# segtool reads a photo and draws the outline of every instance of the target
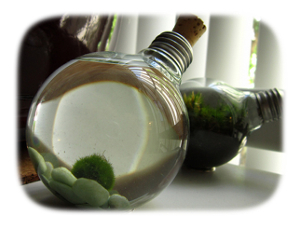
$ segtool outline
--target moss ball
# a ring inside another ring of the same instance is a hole
[[[98,154],[92,154],[94,155],[87,156],[80,159],[75,162],[71,171],[76,178],[84,178],[91,179],[96,181],[108,190],[110,190],[114,187],[115,178],[113,169],[111,165],[104,156],[96,155]]]

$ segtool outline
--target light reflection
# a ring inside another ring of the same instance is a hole
[[[173,120],[175,125],[178,121],[178,117],[177,115],[178,113],[176,109],[175,110],[175,105],[173,105],[173,103],[169,96],[166,94],[167,93],[163,91],[161,92],[162,96],[166,102],[167,102],[169,106],[172,110],[170,111],[172,118],[172,122]]]
[[[41,108],[41,103],[39,103],[36,108],[36,111],[35,112],[33,121],[37,121],[37,120],[39,113],[39,112]]]
[[[179,110],[181,107],[178,101],[180,100],[175,92],[171,93],[169,89],[172,85],[169,80],[165,79],[163,75],[160,77],[157,75],[150,69],[138,67],[130,67],[129,69],[135,74],[138,80],[140,80],[143,86],[143,91],[146,91],[148,96],[153,100],[164,113],[169,120],[171,125],[175,125],[179,122],[180,118],[181,111]],[[159,103],[161,101],[157,101],[160,97],[167,106],[164,106]],[[174,102],[174,98],[176,99]]]
[[[216,83],[216,87],[215,85],[210,86],[212,87],[219,92],[225,92],[227,96],[231,98],[240,103],[244,101],[245,95],[245,93],[232,88],[226,84],[220,84]]]

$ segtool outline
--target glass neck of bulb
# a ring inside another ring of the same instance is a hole
[[[259,107],[262,118],[264,123],[272,122],[278,120],[282,117],[282,100],[283,92],[280,91],[276,89],[271,89],[271,90],[255,93],[256,100]]]
[[[193,53],[192,48],[190,44],[183,36],[176,32],[164,32],[159,35],[155,39],[148,48],[141,51],[140,53],[145,57],[147,62],[151,65],[161,70],[165,70],[171,75],[170,79],[178,85],[182,82],[181,81],[182,75],[186,70],[192,61],[193,57]]]

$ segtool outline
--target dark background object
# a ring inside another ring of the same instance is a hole
[[[19,169],[23,184],[37,180],[38,178],[29,158],[27,151],[25,134],[27,118],[30,106],[34,97],[39,89],[48,77],[58,68],[69,61],[82,55],[87,54],[93,51],[102,51],[104,48],[98,48],[98,44],[101,40],[101,46],[105,45],[108,39],[107,33],[111,30],[113,16],[103,15],[97,16],[66,16],[56,17],[41,21],[31,27],[24,36],[20,49],[18,75],[18,91],[17,108],[18,112],[17,116],[18,144],[20,167]],[[78,35],[82,31],[84,31],[82,40],[79,40]]]
[[[19,92],[18,107],[19,105],[18,111],[19,119],[18,124],[20,133],[19,137],[21,141],[25,141],[25,136],[24,131],[26,124],[28,111],[32,100],[36,93],[48,76],[63,64],[81,55],[90,53],[89,49],[80,41],[76,37],[72,36],[59,26],[60,22],[60,18],[56,18],[39,23],[31,28],[25,36],[21,47],[20,54],[19,67],[18,88]]]

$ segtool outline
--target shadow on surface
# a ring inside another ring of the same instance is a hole
[[[254,207],[266,202],[274,193],[277,187],[280,177],[280,175],[257,170],[248,169],[244,167],[227,164],[216,168],[215,172],[204,172],[184,167],[182,168],[170,186],[166,189],[156,198],[152,201],[142,206],[140,209],[143,210],[169,209],[184,210],[229,210],[246,209],[250,207]]]
[[[134,211],[153,210],[230,210],[245,209],[257,206],[267,201],[274,193],[277,187],[281,175],[257,170],[248,169],[244,167],[227,164],[216,169],[216,171],[207,173],[196,170],[183,167],[173,181],[170,186],[165,189],[162,193],[152,200],[138,208]],[[22,185],[29,198],[41,205],[52,208],[70,210],[93,209],[87,208],[79,208],[61,200],[52,194],[44,185],[40,180],[26,185]]]

